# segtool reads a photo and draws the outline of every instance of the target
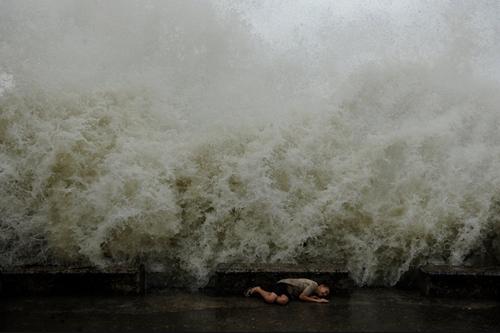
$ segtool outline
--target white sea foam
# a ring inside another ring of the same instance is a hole
[[[463,264],[500,260],[500,84],[498,2],[376,2],[274,2],[123,1],[1,1],[0,7],[0,265],[89,262],[99,265],[143,261],[153,268],[164,267],[202,286],[218,262],[345,262],[359,284],[394,284],[408,267],[429,262]]]

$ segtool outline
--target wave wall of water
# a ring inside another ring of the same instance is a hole
[[[168,270],[201,287],[219,262],[345,262],[358,284],[394,284],[410,266],[428,263],[469,264],[498,262],[500,258],[500,83],[498,1],[473,1],[344,2],[284,2],[112,1],[22,1],[1,1],[0,7],[0,265],[90,263],[101,266],[145,262],[150,270]]]

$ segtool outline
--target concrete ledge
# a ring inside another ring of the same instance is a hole
[[[0,273],[0,295],[33,295],[110,294],[141,295],[147,291],[155,293],[174,288],[185,288],[185,282],[178,277],[175,271],[157,272],[145,272],[143,265],[134,268],[126,267],[110,267],[103,269],[92,267],[50,266],[26,266],[11,268]],[[300,265],[292,264],[220,264],[203,291],[217,295],[241,295],[246,288],[257,285],[268,286],[282,278],[308,278],[330,285],[334,294],[349,293],[355,286],[344,264],[331,264],[327,265],[313,264]],[[395,287],[407,289],[419,289],[424,296],[440,296],[493,298],[500,299],[500,267],[468,267],[428,265],[410,269],[401,279]]]
[[[0,273],[0,293],[4,295],[57,295],[80,294],[145,294],[145,274],[143,265],[135,268],[113,267],[102,269],[91,267],[44,266],[23,266],[16,267]]]
[[[219,264],[214,275],[205,289],[219,295],[225,295],[232,294],[241,295],[246,288],[258,285],[267,286],[283,278],[309,278],[322,283],[326,283],[330,285],[334,293],[343,293],[348,292],[354,287],[354,283],[350,278],[347,270],[344,265],[340,264],[321,265],[315,264],[302,265],[292,264]]]
[[[476,297],[487,298],[500,298],[500,267],[496,266],[484,267],[469,267],[455,266],[433,265],[428,265],[419,268],[418,286],[423,295],[428,296]]]

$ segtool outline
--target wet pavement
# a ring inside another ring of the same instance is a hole
[[[136,296],[50,297],[17,297],[0,299],[0,331],[116,331],[139,330],[164,331],[367,331],[475,331],[500,331],[500,302],[496,300],[433,298],[422,297],[418,292],[392,289],[356,289],[349,295],[333,296],[329,304],[315,304],[296,301],[284,306],[264,304],[260,299],[231,296],[217,297],[203,294],[174,291],[159,295]]]

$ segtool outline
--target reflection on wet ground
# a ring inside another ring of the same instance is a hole
[[[173,291],[164,294],[132,297],[106,297],[102,296],[82,297],[26,297],[6,298],[0,299],[0,330],[5,331],[123,331],[130,330],[215,331],[456,331],[500,331],[500,302],[495,300],[423,298],[418,292],[389,289],[357,289],[349,295],[333,296],[329,304],[314,304],[295,301],[285,306],[269,305],[256,298],[234,297],[217,297],[196,293]]]

